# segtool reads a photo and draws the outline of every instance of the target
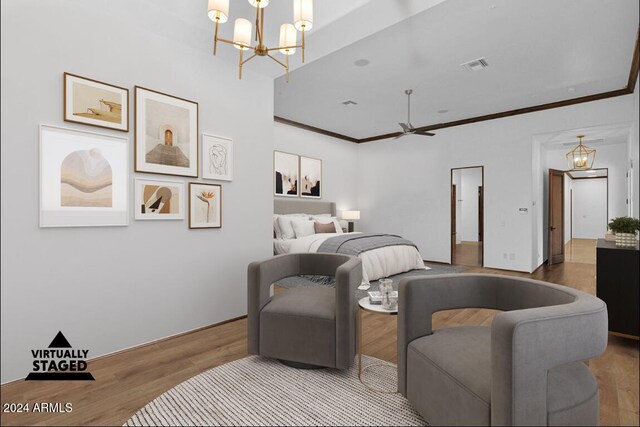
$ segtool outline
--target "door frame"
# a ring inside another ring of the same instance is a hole
[[[482,217],[482,233],[483,233],[481,245],[482,248],[481,253],[481,267],[485,267],[485,232],[484,234],[485,226],[484,204],[485,184],[485,169],[484,165],[475,165],[477,166],[456,167],[450,169],[450,201],[453,202],[454,192],[453,193],[454,184],[453,179],[455,170],[474,169],[481,169],[481,184],[483,197],[482,198],[482,205],[479,204],[479,213]],[[455,211],[450,212],[450,260],[449,264],[453,265],[455,246],[456,248],[455,236],[454,232],[455,228],[454,219],[456,215]],[[453,206],[457,206],[457,199],[454,203],[449,204]]]

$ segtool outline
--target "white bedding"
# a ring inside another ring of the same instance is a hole
[[[430,269],[425,267],[421,256],[416,248],[412,246],[402,245],[393,245],[363,252],[358,256],[362,260],[363,268],[363,284],[369,284],[369,282],[393,275],[415,269]],[[316,252],[322,243],[327,239],[331,237],[342,235],[338,233],[323,233],[308,236],[296,239],[290,239],[284,240],[274,239],[274,247],[276,254],[295,253],[311,253]]]

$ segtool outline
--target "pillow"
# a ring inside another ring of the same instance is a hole
[[[278,222],[278,218],[281,217],[300,217],[300,218],[304,217],[308,217],[308,215],[306,214],[289,214],[285,215],[279,214],[275,214],[273,215],[273,219],[274,237],[277,239],[285,239],[282,235],[282,230],[281,230]],[[292,238],[294,237],[289,237]]]
[[[295,237],[298,238],[304,237],[315,234],[314,222],[309,220],[292,219],[291,222],[292,227],[295,233]]]
[[[302,217],[288,216],[280,216],[277,221],[278,223],[278,227],[281,233],[281,239],[295,239],[295,232],[292,226],[292,221],[297,220],[303,219]]]
[[[312,216],[311,218],[317,222],[321,224],[332,224],[334,225],[334,229],[333,233],[337,233],[339,234],[343,233],[342,229],[336,217],[335,217],[334,217]]]
[[[316,221],[315,223],[314,221],[314,229],[316,234],[327,233],[336,233],[336,231],[335,226],[333,222],[327,223],[323,223],[325,224]]]

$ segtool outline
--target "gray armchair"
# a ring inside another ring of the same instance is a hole
[[[277,256],[264,261],[251,263],[248,268],[248,353],[279,359],[289,365],[297,367],[324,367],[347,369],[353,362],[356,352],[356,319],[358,304],[354,294],[362,279],[362,266],[360,258],[335,254],[302,253]],[[295,288],[270,296],[271,285],[280,279],[301,275],[312,275],[335,276],[336,288],[323,287]]]
[[[598,386],[588,367],[582,362],[602,354],[607,346],[607,311],[605,303],[598,298],[570,288],[538,281],[506,276],[454,274],[448,275],[403,279],[399,284],[398,343],[398,388],[431,425],[597,425],[599,421]],[[461,308],[487,308],[505,311],[496,315],[491,327],[469,326],[432,330],[432,314],[438,311]]]

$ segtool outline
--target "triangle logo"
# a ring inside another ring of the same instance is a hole
[[[60,330],[58,333],[49,345],[48,347],[51,348],[70,348],[72,347]]]

